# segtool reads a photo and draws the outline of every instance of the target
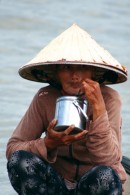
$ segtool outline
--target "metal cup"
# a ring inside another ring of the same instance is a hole
[[[80,98],[76,96],[64,96],[57,99],[56,104],[55,117],[58,121],[55,127],[55,130],[58,131],[63,131],[71,125],[74,124],[75,126],[74,130],[70,133],[73,134],[79,132],[80,132],[85,129],[86,125],[86,122],[88,118],[86,113],[87,111],[87,101]]]

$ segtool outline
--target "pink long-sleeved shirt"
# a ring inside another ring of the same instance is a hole
[[[40,89],[35,96],[28,109],[24,116],[13,133],[7,145],[7,158],[9,159],[11,155],[14,151],[21,150],[25,150],[34,153],[47,161],[66,179],[72,182],[78,179],[87,171],[91,168],[97,165],[103,164],[104,165],[108,165],[114,168],[119,175],[123,184],[126,179],[126,173],[121,163],[122,158],[121,147],[121,102],[119,94],[114,90],[106,86],[101,87],[102,94],[105,102],[106,108],[106,113],[97,118],[94,122],[90,120],[90,123],[86,125],[88,132],[87,136],[81,141],[74,143],[69,146],[62,146],[55,150],[48,152],[45,144],[44,139],[41,135],[45,132],[46,133],[48,125],[54,117],[56,101],[56,99],[62,95],[60,91],[48,85],[47,87]],[[87,115],[91,118],[92,113],[92,109],[89,104]]]

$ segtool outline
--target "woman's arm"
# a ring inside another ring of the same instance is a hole
[[[90,154],[92,162],[96,164],[105,164],[112,165],[116,164],[120,162],[122,157],[121,152],[121,100],[119,94],[115,91],[107,87],[104,87],[103,90],[104,90],[103,95],[106,111],[103,113],[95,120],[91,122],[88,134],[88,139],[86,144]]]
[[[10,158],[11,154],[15,151],[20,150],[24,150],[32,152],[40,156],[45,154],[44,146],[44,142],[43,138],[40,138],[42,134],[45,129],[45,123],[42,121],[47,121],[46,116],[44,113],[44,107],[43,109],[44,104],[43,103],[44,101],[42,96],[40,96],[41,91],[39,91],[35,96],[27,111],[10,138],[7,145],[7,149],[6,154],[8,159]],[[42,109],[42,113],[41,111]]]

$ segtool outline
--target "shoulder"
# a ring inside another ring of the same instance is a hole
[[[119,93],[114,89],[110,87],[106,86],[101,86],[101,91],[103,96],[105,100],[111,100],[121,103],[121,97]]]
[[[49,85],[49,86],[44,87],[39,89],[35,96],[36,96],[37,99],[41,100],[45,99],[43,100],[51,100],[49,99],[53,100],[54,98],[54,100],[61,95],[61,92],[57,89]]]
[[[35,95],[30,105],[30,107],[31,109],[41,111],[41,112],[43,116],[43,109],[44,111],[45,112],[52,112],[52,110],[54,107],[56,103],[56,99],[60,96],[60,91],[53,87],[49,86],[41,88],[40,88]]]

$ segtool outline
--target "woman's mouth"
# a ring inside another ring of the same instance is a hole
[[[73,82],[70,83],[71,87],[72,87],[76,89],[78,88],[79,90],[81,87],[81,83]]]

